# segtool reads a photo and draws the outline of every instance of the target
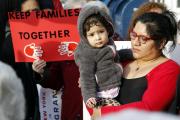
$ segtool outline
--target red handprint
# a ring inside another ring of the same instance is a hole
[[[61,55],[65,55],[70,56],[74,55],[74,52],[78,44],[77,42],[61,42],[61,43],[58,47],[58,51],[60,54]]]
[[[41,50],[41,46],[35,46],[35,43],[33,43],[26,45],[24,48],[24,53],[27,57],[35,59],[39,59],[39,57],[41,57],[43,53],[43,50]]]

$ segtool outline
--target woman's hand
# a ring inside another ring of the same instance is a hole
[[[95,107],[97,102],[96,103],[96,98],[92,97],[88,99],[86,103],[86,105],[90,108],[94,108]]]
[[[80,79],[79,77],[78,83],[78,87],[81,88],[81,84]]]
[[[36,72],[40,74],[42,74],[44,71],[44,67],[46,66],[46,62],[43,60],[37,59],[36,61],[35,59],[32,65],[32,69]]]

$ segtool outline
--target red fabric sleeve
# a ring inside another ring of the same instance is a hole
[[[174,61],[170,60],[168,60],[168,61],[160,65],[154,69],[146,76],[147,80],[148,87],[144,94],[142,98],[142,101],[135,102],[119,106],[108,106],[104,107],[101,109],[102,115],[109,113],[115,112],[129,108],[143,109],[144,110],[155,111],[162,110],[168,107],[168,106],[172,101],[175,95],[176,83],[177,78],[180,73],[180,67]]]

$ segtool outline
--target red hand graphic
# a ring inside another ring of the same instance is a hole
[[[43,52],[44,51],[42,51],[40,46],[35,46],[35,43],[33,43],[26,45],[24,48],[24,53],[27,57],[35,59],[39,59],[39,57],[41,57]]]
[[[30,56],[32,56],[34,54],[34,50],[31,46],[27,46],[25,50],[25,53]]]
[[[68,50],[71,51],[75,51],[75,50],[77,46],[77,44],[73,43],[69,43]]]
[[[69,57],[75,54],[74,53],[74,52],[78,44],[77,42],[71,41],[69,42],[61,42],[61,44],[57,47],[59,48],[58,51],[60,54],[61,55],[67,55]]]

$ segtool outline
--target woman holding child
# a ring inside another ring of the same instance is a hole
[[[176,39],[177,27],[175,19],[173,13],[169,11],[165,11],[161,14],[153,12],[146,13],[136,18],[131,31],[130,30],[129,35],[131,40],[133,55],[135,60],[128,62],[124,67],[123,80],[122,85],[119,96],[119,102],[123,105],[117,106],[106,106],[101,109],[102,114],[110,113],[113,112],[118,111],[129,108],[134,108],[152,111],[162,111],[167,109],[173,100],[175,95],[176,83],[177,78],[180,73],[180,68],[178,64],[172,60],[168,59],[163,55],[162,51],[165,47],[166,43],[169,41],[173,42],[171,49],[175,48]]]

